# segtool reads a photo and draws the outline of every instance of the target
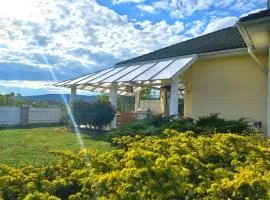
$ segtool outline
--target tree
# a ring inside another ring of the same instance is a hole
[[[16,98],[14,93],[10,93],[8,94],[0,95],[0,105],[3,106],[15,106],[16,102]]]
[[[109,103],[103,102],[93,102],[91,103],[80,101],[74,103],[72,107],[75,118],[78,125],[90,125],[88,126],[93,127],[96,129],[101,129],[106,125],[110,123],[114,118],[115,114],[115,110],[114,109]]]
[[[22,95],[18,93],[15,96],[15,93],[11,92],[12,93],[1,95],[0,96],[0,106],[19,106],[17,107],[24,106],[42,107],[56,106],[59,107],[63,106],[63,104],[59,102],[48,101],[38,100],[36,101],[27,99],[23,97],[22,96]]]

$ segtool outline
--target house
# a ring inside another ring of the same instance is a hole
[[[270,137],[270,78],[268,74],[268,69],[270,68],[269,53],[270,10],[267,9],[247,16],[239,19],[235,26],[227,28],[204,35],[128,60],[116,64],[114,67],[80,77],[55,84],[56,86],[67,87],[71,88],[71,94],[75,99],[76,89],[82,89],[92,91],[97,91],[110,93],[110,100],[113,106],[117,106],[117,94],[124,95],[135,95],[137,105],[142,87],[148,87],[160,90],[160,106],[161,110],[169,115],[178,115],[178,98],[180,93],[184,95],[184,116],[195,118],[212,113],[220,113],[224,118],[233,119],[241,117],[247,117],[257,122],[261,122],[266,131],[268,137]],[[116,126],[114,121],[112,127]],[[270,7],[270,0],[268,4]]]

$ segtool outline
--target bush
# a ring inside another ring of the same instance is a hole
[[[224,133],[228,132],[235,133],[245,133],[251,131],[250,122],[247,118],[241,118],[237,120],[229,120],[222,118],[219,117],[219,114],[215,113],[213,114],[209,114],[208,116],[200,117],[199,118],[196,122],[196,126],[199,127],[207,129],[215,129],[216,132]]]
[[[180,133],[176,131],[166,130],[163,139],[152,136],[143,138],[139,136],[118,138],[114,141],[126,148],[100,154],[90,149],[85,149],[76,154],[69,152],[56,151],[52,153],[62,157],[58,164],[39,168],[28,166],[17,169],[2,165],[0,167],[0,199],[33,199],[67,199],[71,200],[84,199],[201,199],[270,199],[270,141],[260,136],[242,136],[231,134],[216,134],[209,137],[197,137],[191,132]]]
[[[171,119],[170,118],[166,118],[161,115],[153,115],[155,116],[150,116],[149,118],[142,120],[138,120],[134,122],[129,122],[122,125],[117,129],[111,130],[107,136],[110,139],[117,137],[125,136],[129,135],[130,136],[134,136],[138,134],[142,136],[160,135],[165,129],[166,125],[167,126]]]
[[[154,135],[161,136],[161,133],[166,129],[171,129],[176,130],[182,132],[188,131],[192,131],[198,135],[209,135],[217,133],[215,132],[222,133],[234,133],[243,134],[253,133],[252,129],[251,129],[249,121],[245,118],[241,118],[237,120],[228,120],[219,117],[219,114],[211,114],[208,116],[200,117],[197,121],[191,118],[186,118],[174,119],[169,117],[165,117],[161,115],[150,116],[148,119],[140,120],[130,123],[125,124],[121,126],[117,129],[112,131],[108,134],[109,140],[115,137],[126,136],[133,136],[137,135],[146,136],[150,136]]]
[[[115,110],[113,108],[110,104],[111,103],[97,102],[90,103],[86,102],[80,101],[73,104],[73,113],[75,117],[76,123],[80,125],[89,125],[95,128],[96,129],[97,128],[101,129],[106,125],[110,123],[114,118],[115,114]]]

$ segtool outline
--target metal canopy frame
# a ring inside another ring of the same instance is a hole
[[[156,89],[160,89],[160,87],[170,84],[170,80],[175,77],[181,74],[198,59],[198,55],[188,55],[190,56],[185,56],[166,59],[158,60],[154,60],[146,62],[128,64],[110,68],[75,78],[67,80],[54,84],[55,86],[60,87],[64,87],[68,88],[75,87],[78,89],[96,92],[109,93],[112,87],[112,83],[117,83],[118,87],[118,94],[123,95],[130,96],[134,94],[134,91],[140,91],[144,87]],[[126,91],[126,86],[133,86],[133,93]],[[180,90],[184,91],[184,85],[180,80]]]

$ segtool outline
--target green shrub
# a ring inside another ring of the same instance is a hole
[[[155,136],[147,137],[133,137],[127,136],[113,140],[126,148],[100,154],[90,149],[84,149],[76,154],[70,152],[54,151],[55,155],[62,156],[58,164],[39,168],[28,166],[17,169],[6,166],[0,164],[0,199],[67,199],[71,200],[84,199],[165,199],[240,199],[270,199],[270,141],[260,136],[243,136],[231,134],[216,134],[209,137],[202,136],[198,137],[192,132],[180,133],[176,131],[166,130],[163,139]]]
[[[171,129],[176,130],[182,132],[188,131],[192,131],[198,135],[209,135],[217,133],[215,132],[222,133],[234,133],[241,134],[243,133],[248,134],[253,132],[250,126],[250,122],[246,118],[242,118],[235,120],[227,120],[223,118],[219,117],[219,114],[211,114],[207,116],[201,117],[197,120],[190,118],[186,118],[174,119],[170,117],[165,117],[161,115],[157,115],[151,116],[148,119],[140,120],[130,123],[124,124],[117,129],[112,131],[108,134],[108,138],[111,139],[115,137],[126,136],[134,136],[138,134],[142,136],[151,136],[155,135],[158,136],[162,136],[162,132],[166,129]]]
[[[210,114],[207,116],[199,117],[199,118],[196,122],[196,126],[201,128],[202,129],[211,129],[216,131],[214,132],[224,133],[228,132],[233,133],[245,133],[251,131],[250,124],[250,120],[249,122],[247,118],[241,118],[237,120],[229,120],[219,117],[219,114],[215,113],[214,114]]]
[[[82,125],[88,125],[101,129],[106,125],[110,123],[114,118],[115,114],[115,110],[113,108],[110,104],[111,103],[97,102],[90,103],[86,102],[80,101],[79,102],[75,102],[73,106],[72,105],[73,111],[73,113],[75,117],[77,124]]]
[[[150,116],[149,118],[142,120],[138,120],[134,122],[125,123],[118,128],[110,131],[107,135],[108,139],[110,139],[110,140],[115,137],[128,136],[126,135],[133,136],[134,136],[138,134],[142,136],[161,135],[159,134],[163,132],[170,121],[170,119],[166,118],[161,115],[153,115],[155,116]]]

